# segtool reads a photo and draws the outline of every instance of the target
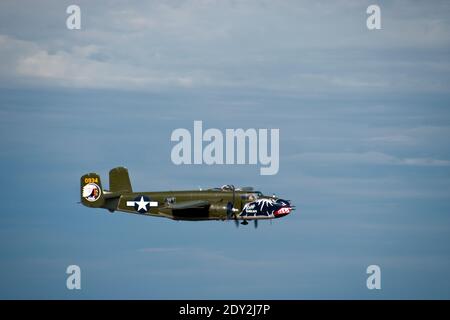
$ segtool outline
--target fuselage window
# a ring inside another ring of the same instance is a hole
[[[168,204],[172,204],[176,202],[176,198],[174,197],[169,197],[165,199],[165,203]]]

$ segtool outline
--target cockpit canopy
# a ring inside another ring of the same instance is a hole
[[[232,185],[222,185],[224,186],[209,189],[209,190],[222,191],[232,191],[247,192],[241,195],[241,199],[245,201],[254,201],[263,197],[265,196],[259,191],[254,191],[254,187],[235,187]]]
[[[263,194],[261,192],[257,191],[249,193],[248,193],[241,195],[241,199],[245,201],[250,201],[248,202],[254,201],[263,197]]]

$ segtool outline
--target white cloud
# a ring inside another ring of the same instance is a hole
[[[325,153],[313,152],[301,153],[287,157],[289,160],[307,162],[313,164],[350,164],[381,165],[400,165],[423,166],[450,166],[450,160],[445,160],[429,158],[401,158],[380,152],[368,151],[370,152],[356,153],[349,152],[345,153]]]
[[[410,136],[404,135],[398,134],[400,135],[390,135],[372,137],[365,140],[367,141],[372,142],[377,142],[395,144],[412,144],[414,143],[414,139]]]
[[[176,248],[166,247],[168,248],[160,247],[149,247],[147,248],[143,248],[138,250],[138,252],[147,253],[166,253],[177,252],[181,250],[180,248]]]
[[[100,4],[81,1],[82,17],[82,31],[67,31],[64,22],[65,12],[61,9],[61,15],[53,2],[41,3],[37,12],[19,4],[1,5],[3,42],[8,42],[10,50],[0,49],[0,60],[14,62],[8,73],[2,71],[1,80],[7,83],[16,81],[33,85],[70,86],[93,88],[112,88],[144,90],[156,87],[227,87],[284,90],[297,93],[358,92],[395,90],[439,92],[449,92],[448,75],[441,71],[450,68],[449,61],[438,54],[449,47],[450,24],[443,13],[447,7],[444,2],[427,9],[409,2],[396,1],[382,7],[384,29],[376,33],[365,30],[365,10],[370,1],[343,1],[338,4],[325,1],[314,2],[290,1],[277,2],[269,1],[222,1],[188,0],[184,1],[146,2],[134,1],[124,4],[113,1]],[[416,56],[415,52],[423,51],[425,47],[431,54]],[[43,25],[43,20],[53,27]],[[20,10],[14,10],[16,6],[21,6]]]
[[[103,61],[94,58],[96,54],[101,54],[104,49],[95,45],[73,46],[70,51],[59,50],[50,54],[48,49],[43,49],[33,42],[14,39],[4,35],[0,35],[0,56],[9,62],[2,67],[2,75],[7,77],[11,80],[57,85],[65,87],[113,88],[143,89],[162,86],[187,87],[192,86],[196,80],[194,75],[163,72],[159,70],[143,70],[137,66],[133,66],[126,63],[119,63],[112,61]]]

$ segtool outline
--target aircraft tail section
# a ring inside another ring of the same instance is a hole
[[[103,206],[105,202],[104,193],[101,182],[100,177],[97,173],[89,173],[82,176],[80,180],[80,189],[81,203],[86,206],[98,208]]]
[[[109,175],[110,192],[115,192],[130,193],[132,192],[132,188],[129,176],[128,171],[125,167],[117,167],[110,170]]]

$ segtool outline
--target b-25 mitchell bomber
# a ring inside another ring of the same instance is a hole
[[[97,173],[89,173],[82,176],[80,181],[81,203],[87,207],[107,209],[111,212],[118,211],[129,213],[168,218],[175,220],[187,220],[191,221],[208,220],[234,220],[237,227],[240,223],[247,226],[249,220],[253,220],[256,228],[259,220],[279,218],[287,215],[294,209],[289,200],[284,200],[274,196],[266,196],[250,187],[236,188],[232,185],[225,185],[219,188],[200,190],[174,191],[148,192],[133,192],[128,172],[125,167],[116,167],[109,172],[109,190],[103,189],[100,177]]]

